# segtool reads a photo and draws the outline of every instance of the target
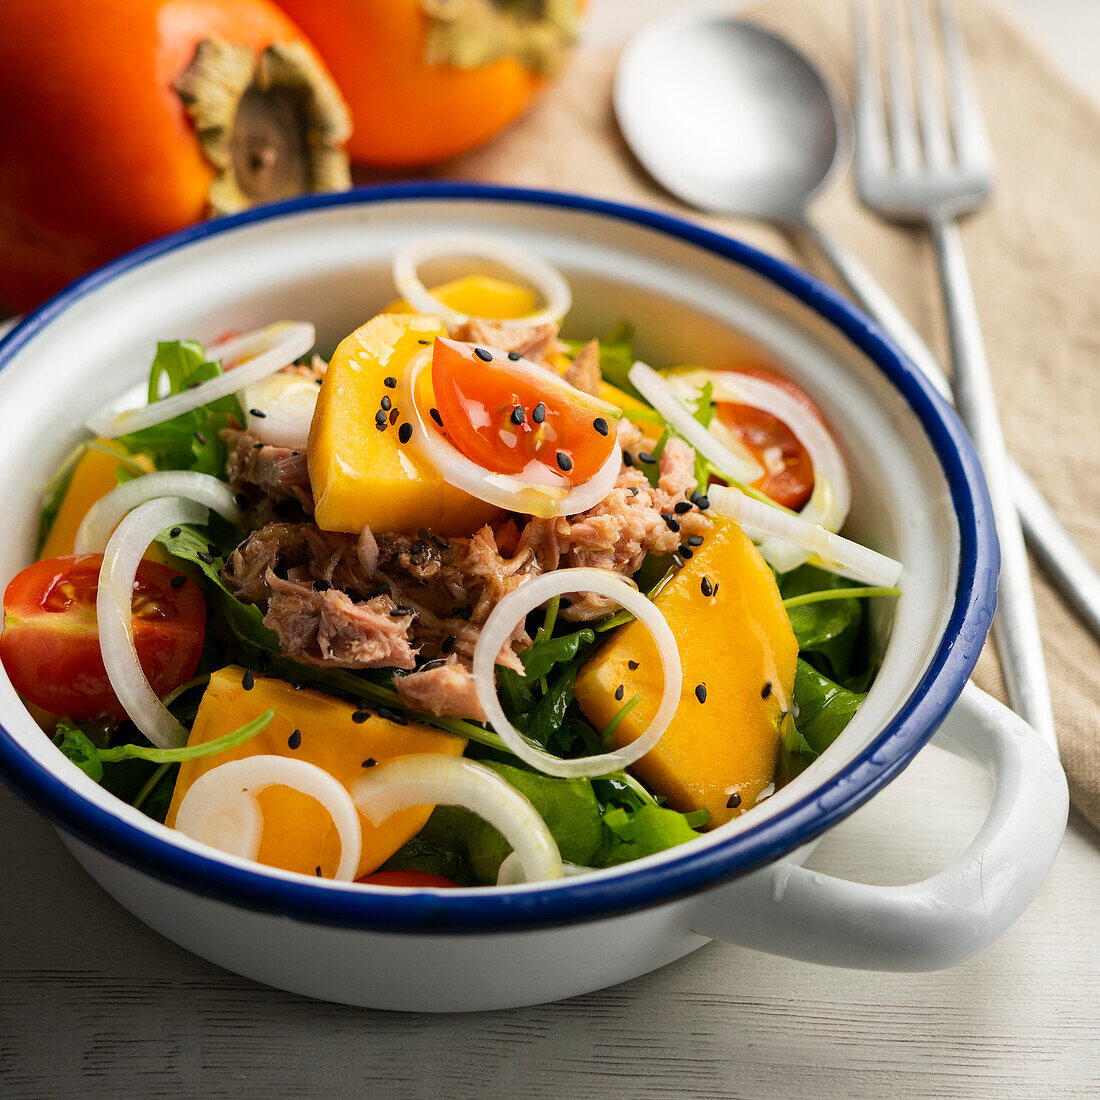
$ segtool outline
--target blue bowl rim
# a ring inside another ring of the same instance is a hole
[[[121,863],[183,889],[242,908],[321,925],[376,931],[449,934],[512,931],[599,919],[661,904],[745,874],[798,848],[849,815],[895,777],[932,736],[965,686],[981,650],[972,640],[986,635],[995,607],[999,554],[986,486],[977,457],[958,416],[887,336],[837,292],[798,268],[743,243],[668,214],[577,194],[492,185],[425,181],[301,197],[198,224],[142,246],[71,284],[27,317],[0,341],[0,370],[39,331],[76,302],[112,279],[187,245],[246,226],[323,208],[381,203],[452,200],[512,203],[579,211],[644,227],[686,242],[761,275],[824,317],[879,367],[917,415],[943,468],[959,526],[960,566],[954,606],[940,642],[921,681],[873,742],[829,781],[781,813],[713,847],[687,851],[671,863],[628,871],[608,879],[579,880],[552,888],[499,893],[435,891],[400,893],[336,890],[308,880],[288,881],[187,851],[145,833],[85,799],[47,771],[0,726],[0,772],[8,786],[63,830]]]

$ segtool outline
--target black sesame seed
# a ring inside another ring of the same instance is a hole
[[[181,533],[181,528],[177,526],[172,528],[169,533],[171,538],[178,538]]]
[[[379,408],[375,415],[375,422],[381,425],[385,424],[387,421],[387,412]]]
[[[300,729],[296,728],[288,738],[288,747],[292,750],[296,750],[301,746],[302,736]]]
[[[622,462],[627,467],[632,467],[634,464],[634,456],[628,451],[624,451],[622,454]]]
[[[315,867],[315,877],[323,877],[321,868],[319,865]]]
[[[261,442],[256,442],[252,445],[254,450],[258,450],[262,449],[266,445]]]
[[[255,683],[254,676],[251,670],[246,670],[242,677],[241,686],[246,691],[251,691],[253,688]]]
[[[640,452],[637,457],[640,462],[647,464],[652,464],[656,461],[653,455],[647,452]]]
[[[636,497],[639,495],[640,491],[639,487],[635,486],[629,486],[628,489],[632,496]]]
[[[262,419],[266,417],[267,414],[263,411],[257,408],[251,408],[249,411],[251,416]]]
[[[639,662],[635,660],[628,660],[628,668],[632,671],[637,670],[639,666]]]
[[[429,536],[432,542],[441,550],[445,551],[451,549],[451,544],[446,539],[434,534],[430,534]]]
[[[565,610],[571,607],[573,602],[569,597],[561,597],[559,600],[559,610]]]
[[[443,423],[439,410],[434,407],[430,409],[430,415],[439,427],[443,427]]]
[[[370,716],[370,711],[365,709],[356,709],[351,716],[353,722],[357,724],[363,724]]]
[[[625,688],[623,684],[620,684],[616,689],[614,696],[616,701],[622,701],[625,693]]]
[[[471,606],[464,606],[462,607],[456,607],[452,608],[452,616],[463,620],[467,621],[471,618],[472,610]]]
[[[208,441],[206,436],[200,431],[194,432],[194,437],[200,445],[206,445]]]
[[[410,548],[410,554],[415,557],[424,554],[428,549],[428,543],[422,539],[418,539],[417,541],[413,542]]]
[[[419,339],[418,344],[423,345],[427,345],[431,342],[430,341],[423,339]]]
[[[508,358],[513,361],[517,361],[522,358],[522,354],[517,351],[513,351],[508,353]]]
[[[397,384],[396,377],[389,376],[384,379],[384,386],[391,389],[396,388]]]
[[[382,583],[377,585],[369,591],[367,598],[370,599],[378,597],[387,594],[389,591],[389,585],[385,583]]]
[[[182,575],[177,575],[170,580],[170,587],[177,589],[181,588],[186,582],[187,578]]]
[[[700,583],[701,591],[704,597],[710,598],[713,594],[713,585],[709,577],[703,576]]]
[[[378,707],[377,710],[379,717],[392,722],[398,725],[404,726],[408,724],[408,719],[405,715],[386,707]]]
[[[484,362],[491,362],[493,358],[493,354],[484,348],[476,347],[475,346],[474,353],[478,358]]]
[[[765,681],[760,694],[762,699],[767,699],[772,694],[773,686],[771,681]]]
[[[742,797],[739,793],[735,792],[729,796],[726,807],[731,809],[739,807],[742,801]]]
[[[327,591],[333,587],[330,582],[322,578],[318,578],[313,581],[313,587],[315,591],[322,592]]]
[[[401,607],[400,606],[389,612],[389,616],[395,618],[404,617],[410,614],[410,609]]]
[[[706,511],[710,505],[709,498],[702,494],[695,503],[700,511]]]
[[[608,425],[605,419],[601,417],[596,417],[593,422],[593,427],[597,433],[603,436],[607,436],[609,431]]]
[[[441,643],[441,652],[448,654],[453,650],[457,641],[457,637],[454,635],[450,635]]]
[[[383,419],[380,421],[376,420],[376,428],[381,432],[385,431],[387,427],[387,423],[385,419]]]
[[[573,468],[573,460],[561,450],[556,453],[556,460],[559,467],[563,472],[567,472]]]
[[[376,759],[372,757],[369,757],[363,761],[361,766],[365,768],[373,767],[377,765]]]
[[[697,547],[703,545],[703,537],[699,535],[694,535],[689,537],[687,541],[689,546]]]
[[[395,407],[390,412],[388,421],[391,426],[395,424],[399,418],[400,414],[399,409]]]
[[[239,508],[244,509],[248,507],[248,497],[242,492],[238,492],[234,497],[235,502]]]
[[[678,533],[681,528],[681,524],[670,515],[665,521],[667,528],[674,533]]]
[[[403,444],[407,444],[411,438],[412,432],[412,428],[410,423],[406,422],[400,425],[398,433],[399,441]]]
[[[713,593],[716,597],[719,589],[719,582],[715,580],[713,587]]]
[[[532,411],[532,420],[537,424],[544,422],[546,415],[546,409],[544,403],[539,402]]]
[[[525,414],[523,408],[517,404],[513,409],[510,415],[510,419],[513,424],[518,426],[523,424],[525,421]]]
[[[696,686],[694,690],[696,697],[701,704],[706,702],[707,690],[705,684],[701,683]]]
[[[678,549],[680,556],[685,560],[689,560],[693,555],[692,549],[686,545],[681,545]]]
[[[221,556],[219,549],[211,543],[207,543],[207,552],[211,555],[216,558]]]
[[[212,565],[214,561],[213,556],[206,552],[200,551],[196,555],[204,564]]]
[[[387,412],[391,409],[392,403],[389,395],[383,395],[380,403],[381,409]]]
[[[691,503],[686,501],[680,501],[674,507],[674,512],[681,515],[690,511],[692,507]]]

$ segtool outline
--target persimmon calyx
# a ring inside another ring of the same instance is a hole
[[[173,85],[194,125],[203,154],[216,173],[208,193],[209,213],[216,215],[232,213],[254,205],[304,193],[345,190],[351,184],[348,158],[341,147],[352,131],[349,111],[334,83],[301,42],[274,43],[259,54],[244,46],[213,37],[201,40],[188,67]]]
[[[431,65],[450,65],[463,69],[476,69],[507,57],[515,58],[525,69],[549,77],[560,70],[570,49],[577,40],[579,21],[579,0],[420,0],[420,5],[429,21],[425,59]]]

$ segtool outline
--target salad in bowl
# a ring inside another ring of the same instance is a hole
[[[309,319],[283,320],[206,345],[180,339],[159,344],[146,385],[90,417],[87,436],[57,471],[43,505],[38,556],[6,589],[0,656],[8,676],[59,751],[117,797],[201,843],[284,871],[375,886],[468,887],[548,881],[610,867],[687,843],[750,812],[829,748],[859,707],[877,671],[867,623],[869,602],[897,597],[902,564],[841,535],[853,494],[843,454],[813,398],[759,355],[716,369],[635,359],[630,322],[580,341],[560,337],[573,297],[564,276],[538,257],[492,237],[414,239],[393,256],[394,300],[364,311],[364,321],[322,359]],[[428,288],[418,270],[436,256],[469,257],[468,273]]]

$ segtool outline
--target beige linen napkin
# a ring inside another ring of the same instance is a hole
[[[1094,562],[1100,564],[1100,379],[1100,286],[1100,112],[1084,96],[1067,86],[999,9],[979,0],[968,0],[959,6],[997,159],[997,191],[993,205],[964,223],[964,239],[1010,447]],[[578,191],[694,215],[651,183],[632,159],[615,124],[609,95],[616,50],[580,51],[563,78],[527,118],[486,147],[443,167],[441,176]],[[1100,829],[1100,648],[1036,573],[1037,593],[1063,756],[1074,802]],[[850,180],[817,211],[824,227],[859,253],[945,362],[946,342],[939,285],[930,246],[925,235],[888,226],[859,207]],[[849,87],[852,62],[849,0],[770,0],[748,15],[782,34]],[[778,233],[760,224],[702,219],[767,250],[792,257],[791,245]],[[982,686],[1004,697],[997,668],[988,649],[975,677]]]

